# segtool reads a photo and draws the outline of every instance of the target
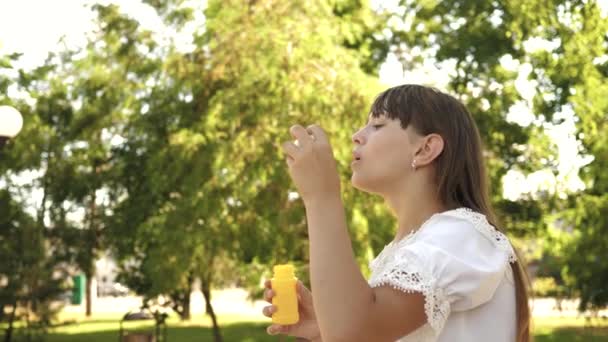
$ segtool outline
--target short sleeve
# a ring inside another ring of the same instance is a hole
[[[371,263],[372,275],[369,282],[372,287],[387,285],[405,292],[421,292],[425,297],[425,312],[429,324],[438,336],[451,312],[468,310],[488,302],[493,296],[505,274],[510,262],[515,260],[514,252],[506,237],[496,230],[485,220],[485,216],[471,211],[453,211],[433,216],[414,236],[403,243],[397,243],[389,253]]]

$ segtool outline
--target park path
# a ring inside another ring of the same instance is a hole
[[[247,293],[244,289],[238,288],[228,288],[226,289],[212,291],[212,304],[215,310],[218,315],[227,314],[232,314],[263,318],[261,310],[267,304],[264,300],[247,301]],[[105,297],[97,298],[93,304],[93,309],[95,313],[106,314],[123,314],[130,310],[136,310],[139,306],[141,302],[141,297],[133,296],[127,296],[123,297]],[[543,317],[553,317],[557,316],[570,317],[575,317],[579,315],[577,310],[578,300],[564,300],[562,304],[562,312],[556,309],[556,301],[552,298],[537,298],[531,302],[534,316]],[[204,312],[205,304],[203,295],[200,291],[196,291],[191,294],[191,304],[192,314],[200,314]],[[84,312],[84,305],[75,306],[69,304],[64,310],[65,312],[76,313]],[[608,317],[608,310],[602,310],[599,314]]]

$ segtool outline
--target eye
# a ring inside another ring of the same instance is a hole
[[[371,126],[375,128],[376,129],[380,129],[378,128],[385,126],[382,124],[378,125],[373,125]]]

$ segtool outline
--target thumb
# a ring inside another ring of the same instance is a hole
[[[307,289],[302,282],[298,280],[296,288],[298,293],[301,297],[305,297],[307,298],[311,296],[311,294],[310,290]]]

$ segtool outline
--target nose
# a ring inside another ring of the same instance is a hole
[[[359,145],[364,143],[364,137],[362,133],[362,129],[360,129],[360,130],[353,134],[352,137],[352,142]]]

